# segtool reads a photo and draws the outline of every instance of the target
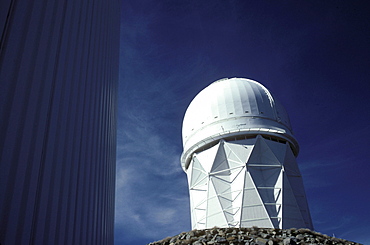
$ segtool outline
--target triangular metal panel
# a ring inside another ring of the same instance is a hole
[[[209,185],[208,193],[207,212],[207,216],[214,215],[214,214],[222,212],[222,208],[220,203],[218,199],[217,193],[214,186],[212,182],[210,182]]]
[[[279,176],[281,171],[281,168],[271,167],[248,167],[248,170],[257,188],[258,187],[274,187]]]
[[[241,218],[242,222],[244,222],[250,220],[260,219],[267,218],[269,222],[261,222],[266,225],[268,225],[263,227],[272,227],[272,224],[269,218],[268,212],[267,211],[257,190],[252,178],[249,173],[246,173],[245,177],[245,181],[243,197],[243,202]]]
[[[234,162],[235,165],[238,166],[245,164],[245,161],[243,161],[232,151],[228,145],[228,144],[225,143],[224,146],[225,154],[228,160]]]
[[[204,171],[200,170],[202,169],[197,159],[194,159],[193,164],[194,162],[192,169],[190,185],[191,189],[192,188],[197,185],[201,185],[207,182],[207,175]]]
[[[194,157],[193,158],[193,163],[192,165],[193,169],[196,169],[205,173],[205,174],[207,173],[203,167],[201,162],[199,160],[197,156],[196,156]]]
[[[243,206],[246,205],[257,205],[262,204],[261,200],[258,195],[258,193],[255,186],[253,182],[253,180],[248,171],[245,176],[244,190],[243,197]]]
[[[264,139],[265,142],[269,147],[274,154],[277,159],[278,159],[280,163],[283,163],[285,158],[286,146],[286,144],[266,139]]]
[[[191,187],[193,189],[204,189],[208,182],[208,177],[207,175],[203,175],[205,176],[201,179],[197,181],[199,182],[194,183]]]
[[[244,189],[253,189],[254,187],[253,179],[251,177],[249,172],[247,172],[245,173],[244,184]]]
[[[269,215],[269,217],[277,217],[278,215],[278,209],[280,205],[277,205],[274,199],[274,189],[258,189],[258,194],[259,192],[260,196]],[[276,224],[274,224],[274,227],[277,227]]]
[[[269,217],[278,217],[278,208],[275,197],[275,189],[276,183],[279,177],[281,172],[281,168],[269,168],[265,167],[263,168],[249,168],[250,174],[257,188],[258,193],[264,205]],[[278,227],[277,219],[270,219],[274,227]]]
[[[252,179],[249,174],[248,172],[245,177],[246,181],[245,182],[245,187],[243,195],[243,208],[245,207],[254,206],[263,205],[262,201],[256,189]]]
[[[247,165],[252,164],[273,165],[281,165],[280,161],[277,158],[261,136],[258,136],[257,139],[256,143],[247,162]]]
[[[218,143],[218,144],[208,149],[196,154],[196,156],[206,172],[210,172],[215,158],[218,151],[218,149],[220,145],[220,143]]]
[[[303,184],[303,181],[301,177],[296,176],[292,176],[286,175],[288,179],[290,184],[292,187],[293,192],[295,195],[296,196],[300,196],[304,197],[305,196],[305,192]]]
[[[220,203],[222,207],[222,210],[227,209],[232,207],[232,200],[230,199],[230,195],[226,195],[231,193],[226,193],[223,195],[219,195],[218,198]]]
[[[193,181],[196,182],[189,187],[192,189],[197,189],[204,190],[205,186],[206,186],[208,181],[208,177],[205,175],[204,174],[203,178],[199,178],[198,181],[198,182]]]
[[[228,181],[227,182],[221,179],[217,178],[217,176],[213,176],[211,179],[212,182],[215,189],[218,194],[221,194],[232,191],[231,190],[231,187]]]
[[[305,227],[305,223],[301,213],[300,209],[296,200],[296,197],[293,192],[291,184],[290,183],[284,172],[283,181],[283,205],[282,216],[283,214],[282,221],[283,219],[282,228],[284,229],[288,229],[294,227]]]
[[[284,162],[284,168],[287,175],[300,176],[301,176],[297,163],[296,158],[293,153],[289,145],[287,143],[286,145],[286,152]]]
[[[304,227],[310,228],[312,227],[312,223],[310,215],[307,201],[303,184],[303,181],[301,177],[287,176],[287,178],[292,188],[294,194],[296,198],[296,201],[300,210],[302,216],[305,222],[306,226],[301,226]]]
[[[222,140],[219,145],[219,147],[211,169],[211,173],[220,172],[217,174],[228,175],[229,175],[229,166],[227,160],[227,159],[223,145],[224,144]]]
[[[264,204],[265,203],[276,203],[274,193],[274,189],[257,188],[257,190]]]
[[[225,143],[225,146],[224,146],[226,154],[229,160],[231,160],[235,162],[235,164],[244,165],[247,161],[253,148],[253,146],[246,146],[238,144],[230,143]]]
[[[269,215],[268,214],[263,204],[255,206],[244,206],[243,208],[242,217],[242,221],[249,220],[267,219],[270,221]],[[268,225],[271,226],[271,224]]]
[[[284,166],[286,175],[292,188],[292,190],[296,198],[297,203],[303,218],[305,222],[305,226],[301,226],[304,227],[312,228],[312,223],[310,215],[306,197],[305,196],[305,192],[302,178],[294,155],[292,152],[291,148],[287,145],[286,157]]]
[[[206,225],[207,227],[211,227],[215,226],[222,227],[227,225],[227,221],[223,213],[222,207],[218,197],[215,189],[212,183],[210,181],[208,194],[209,194],[207,205],[207,216]]]
[[[233,183],[234,183],[236,178],[239,178],[237,177],[244,174],[241,173],[245,172],[245,166],[238,168],[236,168],[230,171],[231,172],[230,175],[230,182]]]

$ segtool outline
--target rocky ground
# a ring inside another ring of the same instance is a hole
[[[252,228],[216,228],[201,230],[193,230],[188,232],[184,232],[178,235],[172,237],[168,237],[160,241],[150,243],[149,245],[178,245],[182,244],[205,245],[228,245],[297,245],[299,244],[304,245],[323,245],[330,244],[353,245],[360,244],[338,238],[332,237],[315,232],[308,229],[287,229],[283,230],[279,229],[261,228],[254,227]]]

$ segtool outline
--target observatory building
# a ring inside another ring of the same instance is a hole
[[[296,157],[299,151],[299,145],[293,135],[289,119],[285,110],[265,87],[256,81],[242,78],[232,78],[217,80],[201,91],[190,104],[184,116],[182,132],[184,150],[181,159],[182,168],[187,173],[190,197],[192,229],[203,229],[216,227],[249,227],[253,226],[284,229],[289,228],[313,228],[301,175],[296,162]]]

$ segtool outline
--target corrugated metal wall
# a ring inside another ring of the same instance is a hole
[[[113,244],[115,176],[116,125],[116,98],[118,73],[120,1],[114,0],[32,0],[1,0],[0,15],[0,210],[0,245],[21,244]]]

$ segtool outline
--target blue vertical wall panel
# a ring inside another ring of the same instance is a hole
[[[116,132],[116,98],[118,73],[120,2],[116,0],[76,0],[72,1],[42,0],[3,0],[0,12],[0,185],[0,241],[1,245],[14,244],[113,244]]]

